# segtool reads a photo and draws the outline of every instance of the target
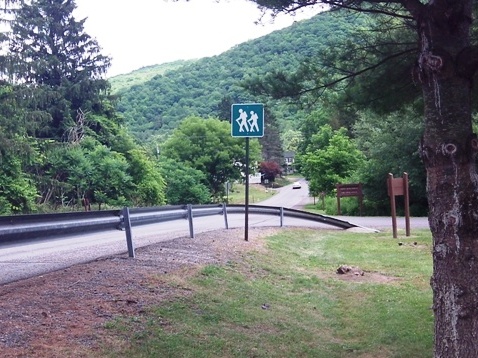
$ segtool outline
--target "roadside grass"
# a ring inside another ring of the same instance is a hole
[[[299,177],[279,177],[281,178],[276,178],[275,182],[270,183],[265,186],[261,184],[250,184],[249,189],[249,200],[250,204],[257,203],[267,199],[272,196],[276,193],[275,189],[291,184]],[[245,204],[245,185],[236,183],[228,194],[228,202],[231,204]]]
[[[326,210],[318,209],[317,204],[306,204],[303,209],[305,211],[311,212],[313,213],[320,214],[324,215]],[[318,200],[317,198],[316,200]]]
[[[372,357],[420,358],[432,356],[433,328],[432,296],[429,281],[432,272],[431,255],[431,236],[428,230],[416,231],[414,236],[400,239],[402,246],[387,232],[372,234],[302,229],[286,229],[279,234],[264,238],[264,249],[241,253],[241,259],[223,266],[209,265],[189,277],[169,275],[168,284],[187,288],[189,294],[159,305],[141,317],[125,317],[109,322],[106,327],[111,335],[116,336],[117,346],[105,347],[105,356],[140,357],[321,357],[325,358]],[[335,274],[341,264],[356,266],[365,271],[364,276],[348,276]]]
[[[275,194],[275,191],[270,189],[266,188],[260,184],[251,184],[249,187],[249,203],[252,204],[257,203],[264,200],[269,198]],[[233,191],[229,192],[228,201],[231,204],[245,204],[245,185],[241,184],[234,184]]]

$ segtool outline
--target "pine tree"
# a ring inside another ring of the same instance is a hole
[[[72,14],[76,7],[75,0],[35,0],[30,3],[24,3],[13,11],[14,17],[10,27],[12,32],[3,38],[3,44],[9,51],[2,57],[2,74],[6,79],[15,83],[35,88],[35,110],[48,112],[52,118],[49,126],[37,134],[41,136],[59,138],[64,135],[66,129],[74,124],[79,114],[101,109],[101,94],[108,89],[108,82],[102,78],[110,64],[110,59],[102,54],[97,41],[84,32],[85,19],[77,21]]]

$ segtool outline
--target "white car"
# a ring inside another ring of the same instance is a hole
[[[294,184],[293,182],[292,189],[301,189],[301,183],[299,182],[295,182]]]

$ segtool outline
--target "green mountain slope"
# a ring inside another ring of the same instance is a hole
[[[196,60],[179,60],[173,62],[143,67],[130,73],[115,76],[108,79],[112,87],[112,92],[115,93],[126,90],[130,87],[134,85],[138,85],[148,81],[154,77],[158,75],[162,75],[169,71],[178,69],[183,66],[194,62]]]
[[[254,98],[241,86],[241,82],[250,77],[261,76],[279,69],[292,72],[306,59],[317,57],[335,44],[347,38],[349,29],[357,26],[362,19],[353,15],[346,16],[332,12],[324,12],[310,19],[298,22],[287,28],[272,33],[263,37],[240,44],[218,56],[204,58],[157,75],[145,82],[126,87],[117,87],[119,96],[118,109],[125,117],[131,131],[141,140],[147,140],[151,135],[167,133],[177,127],[178,123],[189,115],[198,115],[206,118],[212,116],[227,120],[229,115],[226,108],[228,103],[256,102],[261,99]],[[275,111],[278,121],[293,120],[294,114]]]

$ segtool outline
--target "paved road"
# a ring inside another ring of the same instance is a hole
[[[275,189],[276,195],[258,204],[262,205],[292,208],[297,209],[302,209],[305,204],[313,203],[313,198],[308,196],[308,185],[307,181],[303,179],[297,180],[301,183],[302,187],[301,189],[292,189],[292,185],[287,186],[279,189]],[[340,216],[332,215],[335,219],[343,220],[363,227],[381,230],[392,230],[392,221],[391,217],[368,217]],[[428,218],[424,217],[415,217],[410,219],[410,223],[411,229],[418,229],[429,228]],[[402,217],[397,218],[397,227],[405,229],[405,219]]]
[[[40,275],[44,273],[68,267],[72,265],[91,261],[98,258],[118,254],[127,253],[126,236],[124,231],[112,230],[106,232],[49,239],[0,244],[0,284]],[[190,236],[188,220],[182,219],[173,221],[134,227],[132,229],[133,241],[136,248],[146,246],[180,237]],[[193,222],[195,234],[225,228],[225,223],[222,215],[195,218]],[[249,227],[280,227],[280,218],[277,216],[249,214]],[[340,229],[319,223],[290,218],[284,218],[284,226],[306,226],[321,229],[340,230]],[[228,214],[228,228],[243,228],[245,223],[244,214]]]
[[[127,250],[125,232],[113,230],[107,232],[36,241],[32,242],[10,243],[0,245],[0,284],[18,280],[71,266],[78,263],[87,262],[102,257],[117,254],[124,254]],[[179,237],[189,236],[189,226],[187,220],[177,220],[171,222],[133,227],[133,239],[135,247],[141,247]],[[279,189],[274,196],[259,204],[271,206],[281,206],[289,208],[299,208],[312,200],[308,196],[307,183],[302,180],[302,189],[293,189],[289,186]],[[343,217],[338,218],[365,227],[377,229],[391,229],[391,219],[386,217]],[[222,216],[194,218],[194,232],[199,233],[224,228],[225,224]],[[250,227],[267,226],[280,226],[280,221],[279,217],[250,214],[249,219]],[[284,226],[306,226],[315,228],[336,230],[340,229],[322,224],[298,219],[284,218]],[[228,219],[229,228],[239,228],[244,227],[244,214],[229,214]],[[424,218],[412,218],[411,229],[417,228],[428,227],[428,221]],[[403,218],[398,223],[399,228],[404,228]]]
[[[262,205],[280,207],[299,209],[302,209],[304,205],[312,202],[313,200],[308,194],[308,186],[307,181],[303,179],[299,179],[298,182],[300,182],[302,186],[300,189],[293,189],[291,184],[287,186],[277,189],[272,189],[275,193],[275,195],[257,204]]]

